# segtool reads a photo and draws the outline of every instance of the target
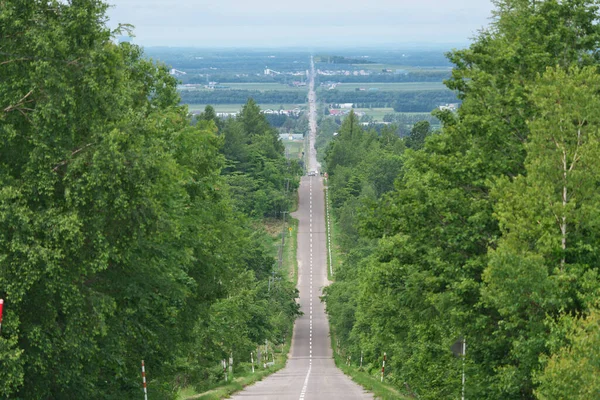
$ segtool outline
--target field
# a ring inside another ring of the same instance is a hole
[[[335,89],[341,91],[354,91],[359,88],[367,90],[372,89],[376,89],[382,91],[419,91],[442,90],[447,90],[447,87],[441,82],[409,82],[405,83],[341,83],[337,85]],[[322,88],[319,90],[328,90],[323,88]]]
[[[431,72],[450,71],[452,67],[440,66],[437,67],[433,66],[412,66],[393,64],[353,64],[354,67],[365,70],[374,71],[378,72],[384,69],[395,71],[398,70],[403,70],[407,72]]]
[[[367,115],[373,117],[375,121],[383,121],[383,117],[388,114],[401,114],[415,116],[419,116],[425,118],[432,114],[419,112],[415,113],[398,113],[393,110],[393,108],[355,108],[354,111],[357,112],[363,112]]]
[[[183,86],[178,87],[181,90],[229,90],[227,89],[236,90],[247,90],[270,91],[276,90],[289,91],[308,91],[308,88],[306,86],[302,87],[297,87],[279,83],[265,83],[261,82],[245,83],[227,83],[225,82],[218,85],[223,87],[220,89],[208,89],[203,86],[205,85]],[[300,81],[300,77],[296,80]]]
[[[341,83],[336,86],[336,89],[342,91],[354,91],[359,88],[367,90],[374,89],[385,91],[415,91],[444,90],[448,88],[441,82],[417,82],[395,83],[376,83]],[[307,87],[295,87],[283,84],[273,83],[222,83],[228,89],[216,89],[219,90],[225,90],[230,89],[234,90],[271,91],[295,91],[308,92]],[[179,90],[186,91],[207,91],[213,89],[206,89],[202,86],[187,87],[183,86]],[[324,88],[319,88],[319,90],[328,90]],[[321,81],[327,78],[321,77]]]
[[[244,104],[216,104],[212,106],[216,112],[231,113],[240,111]],[[282,105],[284,110],[293,109],[297,107],[301,108],[306,107],[306,104],[258,104],[262,110],[272,109],[279,110]],[[200,112],[205,109],[206,105],[202,104],[188,104],[188,108],[190,112]]]
[[[304,147],[305,145],[304,141],[298,141],[282,140],[283,143],[286,149],[286,155],[287,155],[289,159],[300,159],[302,156],[302,152],[304,151]]]

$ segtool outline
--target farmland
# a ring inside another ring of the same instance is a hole
[[[408,91],[422,91],[441,90],[445,90],[446,88],[442,82],[414,82],[390,83],[370,82],[368,83],[340,83],[335,86],[335,89],[341,91],[375,90],[399,92]],[[323,88],[319,90],[324,91],[329,89]]]

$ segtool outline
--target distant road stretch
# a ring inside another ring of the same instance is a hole
[[[301,309],[304,315],[295,322],[290,358],[285,368],[248,388],[232,397],[237,400],[255,399],[302,400],[330,400],[373,399],[372,395],[353,382],[335,366],[330,344],[329,327],[324,306],[320,301],[323,287],[329,283],[327,277],[324,189],[322,178],[318,176],[306,176],[302,178],[299,190],[299,204],[298,211],[292,215],[299,219],[298,234],[298,264],[299,270],[298,285]],[[316,132],[316,98],[314,90],[314,65],[311,57],[311,67],[309,91],[310,126],[308,170],[319,170],[314,147]]]

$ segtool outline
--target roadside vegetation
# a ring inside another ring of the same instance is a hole
[[[356,360],[363,351],[367,370],[380,368],[383,352],[387,352],[386,379],[399,390],[420,399],[460,399],[465,368],[465,399],[596,399],[600,383],[598,319],[599,269],[599,199],[600,141],[598,53],[600,43],[599,10],[596,0],[531,2],[499,0],[491,27],[481,32],[469,48],[450,52],[449,59],[455,66],[447,87],[458,92],[462,104],[457,113],[447,111],[436,114],[442,125],[440,132],[415,131],[404,139],[363,129],[354,115],[347,116],[336,136],[323,143],[332,204],[344,260],[335,276],[336,282],[326,290],[327,307],[333,332],[343,354]],[[466,341],[466,356],[457,344]]]

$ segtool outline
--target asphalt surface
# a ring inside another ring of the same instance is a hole
[[[298,279],[299,299],[303,315],[295,323],[290,356],[285,368],[233,396],[232,399],[242,400],[255,399],[310,400],[325,399],[330,400],[341,399],[374,399],[371,395],[341,372],[334,364],[329,334],[329,327],[324,305],[320,300],[323,288],[329,284],[327,276],[327,253],[325,223],[325,205],[323,181],[320,176],[306,176],[302,178],[299,190],[299,207],[297,212],[291,215],[299,220],[297,257],[299,274]],[[316,114],[314,84],[314,67],[311,58],[311,76],[309,90],[310,111],[309,120],[310,127],[309,146],[309,170],[319,170],[314,147],[316,132]]]
[[[285,368],[235,395],[232,399],[295,399],[302,400],[325,399],[329,400],[340,399],[372,399],[373,397],[339,370],[334,364],[330,342],[328,321],[325,312],[324,305],[320,300],[323,288],[329,283],[327,278],[326,245],[324,210],[324,189],[321,176],[309,177],[302,178],[299,190],[300,201],[298,211],[292,215],[299,219],[298,236],[298,253],[299,274],[298,285],[301,309],[304,315],[296,321],[289,360]]]
[[[321,167],[319,162],[317,160],[315,147],[317,131],[317,120],[316,97],[316,93],[314,88],[315,82],[315,74],[313,57],[311,55],[311,69],[309,75],[309,90],[308,94],[309,110],[309,149],[307,170],[312,171],[320,171]]]

